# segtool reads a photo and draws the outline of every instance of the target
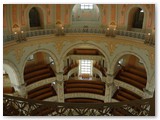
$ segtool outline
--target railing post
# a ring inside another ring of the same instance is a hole
[[[106,82],[105,87],[105,94],[104,103],[109,102],[111,102],[112,94],[114,82],[113,84],[113,75],[109,74],[108,73],[106,79],[105,84]]]
[[[57,90],[58,102],[64,102],[64,85],[63,76],[63,72],[60,72],[56,74],[57,81],[56,85],[57,83]]]

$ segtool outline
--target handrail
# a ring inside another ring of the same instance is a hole
[[[87,30],[84,28],[65,28],[64,31],[66,33],[87,33],[100,34],[104,34],[105,36],[106,29],[104,28],[87,28]],[[24,36],[26,37],[30,37],[44,35],[49,35],[54,34],[56,33],[56,29],[54,28],[52,29],[43,29],[28,31],[24,32]],[[141,33],[132,31],[116,30],[116,34],[120,36],[125,36],[135,38],[144,40],[145,38],[146,33]],[[3,35],[3,39],[4,43],[14,40],[15,38],[14,39],[14,34],[11,34],[7,35]]]
[[[84,116],[88,115],[87,116],[93,115],[91,116],[112,116],[116,115],[116,111],[122,111],[122,117],[123,115],[128,116],[154,116],[155,114],[155,108],[154,101],[155,103],[155,98],[151,98],[142,100],[137,100],[121,102],[111,103],[64,103],[50,102],[46,101],[42,101],[27,99],[15,97],[13,96],[3,95],[3,115],[6,116],[16,116],[14,115],[21,116],[32,116],[43,115],[48,116],[46,115],[53,116]]]

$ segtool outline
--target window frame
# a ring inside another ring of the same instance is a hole
[[[80,4],[80,9],[83,10],[93,10],[93,4]]]

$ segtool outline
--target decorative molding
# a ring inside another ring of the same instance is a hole
[[[105,58],[101,55],[69,55],[70,58],[74,60],[87,59],[93,60],[97,60],[97,61]]]
[[[58,41],[54,41],[54,44],[58,52],[58,54],[60,54],[62,49],[63,49],[64,44],[64,40],[56,40]]]
[[[42,101],[44,101],[57,102],[58,98],[57,96],[53,96],[48,98],[47,98]]]

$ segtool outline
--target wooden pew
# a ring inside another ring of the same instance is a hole
[[[13,87],[3,87],[3,93],[11,93],[9,94],[14,93],[14,91],[15,91]]]
[[[42,100],[50,97],[53,96],[53,92],[51,91],[49,92],[48,92],[44,94],[42,94],[38,96],[33,98],[33,99],[38,100]]]
[[[44,68],[46,69],[42,69],[35,71],[29,73],[24,75],[24,79],[26,80],[33,77],[38,76],[45,73],[49,73],[50,71],[50,69],[48,68]]]
[[[131,79],[135,79],[134,80],[143,84],[146,85],[147,80],[142,77],[139,76],[132,73],[127,72],[123,71],[125,72],[121,72],[121,75],[127,77]]]
[[[36,76],[27,80],[26,81],[27,85],[31,84],[38,81],[43,80],[52,76],[52,74],[51,73],[47,73],[45,74],[41,74],[43,75]]]
[[[65,88],[91,88],[104,90],[105,87],[102,85],[89,84],[85,83],[87,84],[81,83],[79,84],[65,84]]]
[[[69,99],[65,99],[65,102],[78,103],[105,103],[101,100],[94,99],[88,98],[67,98]]]
[[[145,89],[145,85],[134,80],[126,77],[124,76],[119,76],[119,78],[120,80],[132,85],[142,90],[143,90],[144,87]]]
[[[100,90],[88,88],[66,88],[65,91],[65,93],[93,93],[97,94],[104,95],[104,90]]]

